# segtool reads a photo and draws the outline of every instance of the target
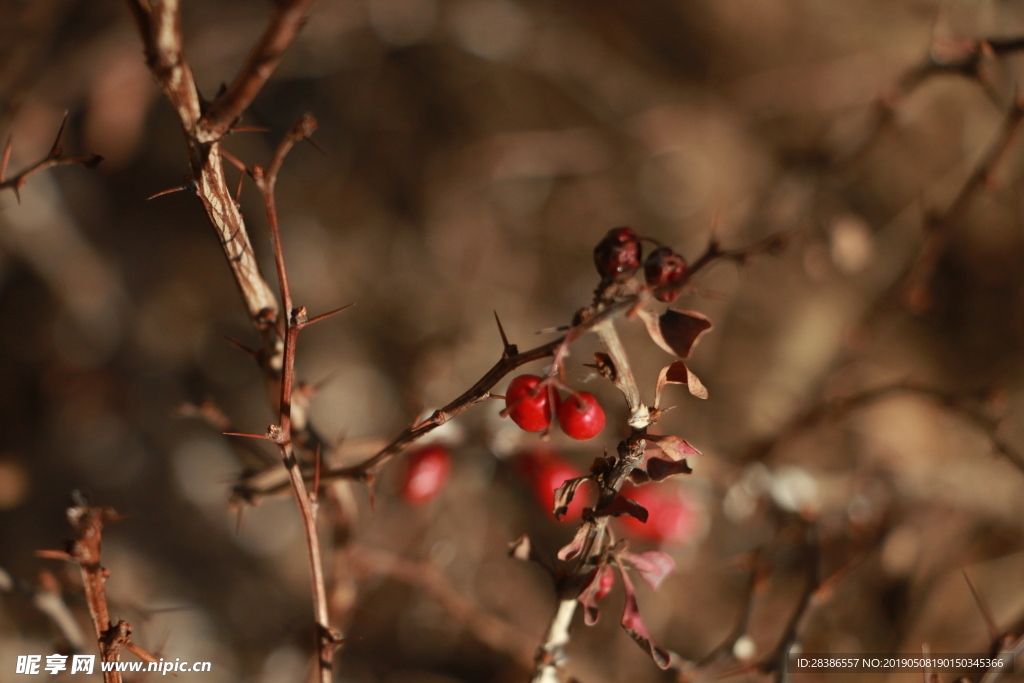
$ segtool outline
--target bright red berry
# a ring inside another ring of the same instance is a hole
[[[628,227],[621,227],[610,230],[594,249],[594,260],[598,272],[603,278],[610,279],[614,278],[621,274],[632,274],[639,268],[641,256],[641,249],[638,237],[633,229]]]
[[[623,487],[622,495],[634,500],[648,510],[649,516],[646,524],[633,517],[623,515],[620,519],[625,531],[632,537],[657,543],[683,543],[692,539],[697,533],[700,526],[700,511],[680,490],[662,485],[648,485],[640,487]]]
[[[604,428],[606,419],[604,411],[594,396],[587,392],[577,392],[562,402],[558,408],[558,419],[563,431],[569,436],[578,440],[587,440],[599,434]]]
[[[506,392],[506,409],[510,417],[518,426],[526,431],[533,432],[543,431],[551,425],[552,409],[548,388],[541,385],[543,378],[532,375],[521,375],[512,380]]]
[[[651,253],[645,261],[644,266],[645,279],[648,285],[653,288],[665,288],[655,294],[655,298],[663,302],[670,302],[675,300],[678,296],[686,279],[688,268],[685,259],[668,247],[660,247]]]
[[[548,515],[553,515],[555,492],[565,481],[583,476],[582,472],[572,463],[562,458],[555,450],[548,448],[539,448],[534,451],[522,456],[518,462],[520,470],[530,483],[535,498]],[[584,482],[577,490],[566,515],[562,516],[561,521],[578,521],[588,499],[590,482]]]
[[[448,479],[451,466],[451,457],[448,449],[440,445],[430,445],[414,451],[407,456],[407,464],[401,490],[403,496],[409,504],[417,505],[427,502],[439,493]]]

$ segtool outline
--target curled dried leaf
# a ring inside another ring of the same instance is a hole
[[[646,440],[653,443],[667,455],[676,460],[680,460],[691,455],[701,455],[701,453],[681,437],[673,435],[653,435],[649,434],[645,436]]]
[[[650,480],[657,481],[662,481],[670,476],[691,474],[692,470],[685,459],[679,460],[671,460],[659,458],[649,458],[646,467],[646,473]]]
[[[708,399],[708,393],[706,388],[695,374],[681,361],[676,361],[662,369],[656,386],[655,403],[655,408],[659,408],[663,389],[668,384],[686,384],[691,395],[701,399]]]
[[[695,311],[668,309],[660,317],[649,311],[642,309],[637,312],[644,322],[653,341],[665,351],[683,359],[687,359],[701,336],[713,327],[707,316]]]

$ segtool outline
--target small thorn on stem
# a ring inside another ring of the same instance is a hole
[[[329,312],[307,319],[303,324],[302,322],[301,327],[305,327],[329,318],[350,308],[356,304],[352,303]]]
[[[509,342],[499,317],[496,311],[494,311],[494,316],[503,345],[503,356],[508,357],[517,353],[518,351],[517,346],[509,343]]]
[[[150,201],[159,197],[175,193],[189,189],[188,184],[168,189],[158,192],[146,198],[146,201]]]
[[[242,351],[254,358],[258,358],[260,352],[251,348],[241,342],[226,336],[224,338],[229,344]]]
[[[56,136],[52,147],[48,155],[48,158],[56,158],[60,156],[61,152],[60,144],[63,133],[65,129],[68,118],[68,111],[66,110],[61,124]]]

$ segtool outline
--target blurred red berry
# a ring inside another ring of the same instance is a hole
[[[637,236],[634,230],[628,227],[621,227],[610,230],[594,249],[594,260],[598,272],[603,278],[610,279],[614,278],[621,274],[632,274],[640,267],[641,247]]]
[[[526,477],[538,502],[548,515],[553,517],[555,492],[565,481],[583,476],[582,472],[572,463],[562,458],[555,450],[548,448],[539,448],[520,457],[518,463],[520,472]],[[590,495],[590,482],[584,482],[577,490],[566,514],[560,519],[564,522],[578,521]]]
[[[558,409],[558,418],[563,431],[572,438],[579,440],[587,440],[599,434],[605,426],[605,413],[595,397],[587,392],[579,392],[562,401]]]
[[[407,457],[407,464],[401,490],[404,499],[411,504],[416,505],[422,504],[432,499],[441,491],[449,476],[451,465],[451,457],[449,451],[442,445],[430,445],[411,452]]]
[[[700,511],[677,487],[653,484],[640,487],[624,487],[621,494],[634,500],[648,510],[649,516],[646,523],[629,516],[620,517],[625,532],[633,538],[650,541],[660,544],[684,543],[696,537],[700,524]]]
[[[509,417],[522,429],[529,432],[539,432],[548,428],[551,423],[552,409],[547,388],[539,386],[543,380],[539,376],[529,375],[521,375],[512,380],[506,392],[506,407]]]
[[[653,288],[667,288],[655,294],[655,298],[663,302],[672,302],[678,297],[686,278],[688,269],[685,259],[667,247],[660,247],[651,253],[645,261],[644,266],[645,279],[648,285]]]

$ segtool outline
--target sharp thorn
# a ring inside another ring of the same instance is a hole
[[[320,321],[327,319],[350,308],[356,304],[352,303],[329,312],[310,318],[300,326],[305,327]]]
[[[61,139],[69,116],[68,111],[66,110],[61,124],[48,157],[53,158],[59,156],[61,151],[60,146]]]

